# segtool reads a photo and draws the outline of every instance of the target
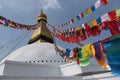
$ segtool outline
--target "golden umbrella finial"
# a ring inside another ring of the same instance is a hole
[[[45,13],[43,12],[43,8],[39,14],[38,13],[37,22],[38,22],[42,21],[47,22],[47,17]]]

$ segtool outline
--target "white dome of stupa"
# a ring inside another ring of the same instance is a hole
[[[58,54],[56,54],[55,48],[54,44],[42,42],[43,43],[35,43],[24,46],[16,50],[11,53],[0,62],[4,63],[6,60],[17,61],[31,63],[37,63],[50,64],[48,63],[52,64],[56,64],[54,65],[58,64],[60,65],[65,63],[63,58]]]

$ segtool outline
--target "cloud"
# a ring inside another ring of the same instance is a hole
[[[45,10],[52,9],[56,10],[54,9],[60,9],[61,7],[60,2],[59,4],[58,0],[43,0],[43,5],[42,3],[44,11]]]
[[[20,0],[2,0],[2,4],[0,1],[0,10],[2,8],[6,9],[4,8],[9,9],[14,9],[14,10],[18,9],[24,11],[22,10],[26,11],[30,10],[29,11],[34,8],[35,10],[37,7],[45,10],[53,9],[52,10],[60,9],[61,7],[61,6],[58,0],[40,0],[36,1],[32,0],[24,0],[24,2]]]

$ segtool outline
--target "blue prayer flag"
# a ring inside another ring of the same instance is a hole
[[[95,6],[92,6],[91,9],[93,13],[95,10]]]
[[[97,24],[101,24],[101,18],[100,17],[96,19],[97,23]]]
[[[80,20],[80,16],[76,16],[77,20]]]

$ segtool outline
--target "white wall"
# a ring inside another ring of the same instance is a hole
[[[6,61],[5,64],[4,72],[3,75],[16,76],[60,76],[60,73],[58,72],[60,72],[58,67],[50,65],[37,64],[33,64],[20,62],[10,61]]]
[[[59,67],[61,72],[63,76],[70,76],[77,75],[81,73],[82,73],[81,67],[79,67],[79,64],[78,66],[76,62],[71,62],[73,63],[70,63],[62,65]]]
[[[33,76],[35,77],[31,76],[21,76],[23,77],[19,76],[0,76],[0,80],[83,80],[81,76],[67,77],[39,77]]]
[[[3,63],[4,64],[0,64],[0,75],[3,75],[4,68],[5,64]]]

